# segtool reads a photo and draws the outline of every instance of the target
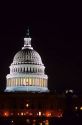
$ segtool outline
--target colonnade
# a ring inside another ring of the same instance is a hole
[[[47,87],[47,79],[42,78],[28,77],[17,77],[19,78],[16,77],[14,78],[8,78],[7,81],[7,85],[8,87],[17,86],[34,86]]]
[[[27,72],[36,73],[41,72],[39,73],[44,73],[44,69],[43,68],[31,67],[18,67],[20,68],[16,67],[18,68],[14,67],[16,68],[11,68],[10,71],[12,73],[16,73],[20,72],[18,73],[22,72],[20,73],[24,72],[22,73]]]

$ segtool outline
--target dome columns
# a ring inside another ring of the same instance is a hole
[[[31,76],[33,75],[23,76],[21,74],[20,78],[18,75],[18,78],[16,74],[16,76],[11,76],[9,75],[11,74],[7,75],[7,87],[12,87],[16,86],[14,87],[23,86],[37,86],[42,88],[46,87],[44,88],[47,88],[47,76],[45,76],[45,78],[42,76],[39,77],[37,74],[37,76],[35,75]]]

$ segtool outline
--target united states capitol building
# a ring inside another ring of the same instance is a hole
[[[7,83],[6,84],[6,88],[4,92],[2,93],[0,93],[0,117],[22,117],[26,117],[26,118],[31,116],[32,117],[59,117],[57,118],[63,117],[63,115],[67,108],[65,95],[56,93],[52,93],[48,88],[48,77],[46,73],[45,72],[45,67],[42,61],[41,57],[37,51],[35,51],[31,45],[31,38],[29,33],[29,29],[28,29],[25,37],[24,38],[24,45],[21,49],[21,50],[16,53],[10,66],[10,72],[11,73],[7,74],[6,79]],[[77,104],[75,103],[78,101],[74,102],[72,106],[73,108],[74,111],[76,109],[74,108]],[[68,104],[70,104],[69,102]]]
[[[40,56],[38,52],[35,51],[31,45],[31,39],[29,33],[29,28],[27,32],[27,33],[24,39],[24,45],[20,51],[16,53],[13,59],[13,61],[10,66],[10,74],[9,74],[6,76],[7,80],[6,92],[24,91],[37,92],[48,92],[48,77],[45,73],[45,67]]]

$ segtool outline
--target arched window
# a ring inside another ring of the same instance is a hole
[[[38,67],[38,71],[39,73],[39,69]]]
[[[15,71],[17,72],[17,67]]]
[[[21,73],[22,72],[22,68],[20,68]]]
[[[18,67],[18,72],[20,72],[20,69]]]
[[[33,72],[35,72],[34,68],[33,67]]]
[[[36,74],[37,70],[35,67],[35,72]]]
[[[23,71],[25,72],[25,66]]]
[[[15,73],[15,69],[14,67],[14,71]]]
[[[30,73],[31,71],[31,66],[30,68]]]

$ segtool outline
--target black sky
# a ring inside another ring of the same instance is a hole
[[[82,40],[82,29],[81,8],[80,3],[56,3],[58,2],[53,3],[43,2],[44,3],[30,2],[31,3],[27,2],[28,3],[22,2],[15,3],[11,2],[12,3],[8,2],[6,3],[1,3],[0,12],[0,90],[2,91],[5,87],[6,82],[5,80],[6,74],[10,73],[9,72],[9,68],[8,68],[11,63],[14,56],[16,52],[20,50],[23,45],[23,39],[25,35],[26,30],[29,25],[30,29],[30,33],[33,39],[32,40],[32,44],[35,50],[39,52],[46,67],[46,73],[48,74],[49,78],[49,88],[52,89],[57,89],[61,90],[69,88],[77,89],[81,90],[82,88],[82,44],[81,46]]]

